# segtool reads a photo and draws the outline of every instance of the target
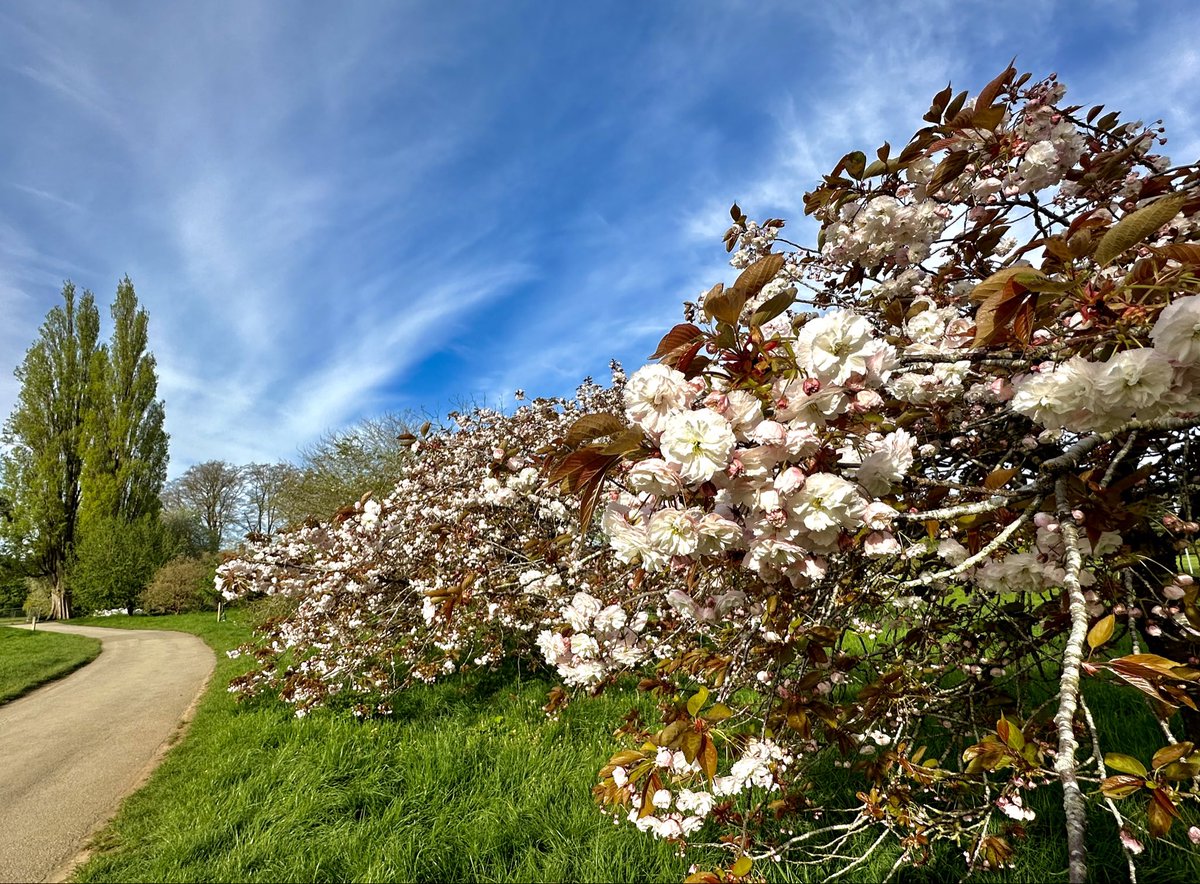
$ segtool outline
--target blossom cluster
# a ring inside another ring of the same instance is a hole
[[[454,416],[456,426],[415,439],[407,468],[385,495],[361,500],[330,522],[303,526],[250,547],[218,569],[217,585],[227,599],[261,595],[277,597],[290,606],[244,651],[256,655],[259,666],[233,683],[238,692],[276,690],[302,714],[340,694],[367,714],[386,707],[386,697],[412,681],[428,682],[466,668],[497,665],[515,653],[530,653],[539,642],[538,633],[563,627],[560,609],[567,600],[589,598],[585,590],[621,579],[622,565],[580,536],[577,503],[542,481],[533,453],[557,440],[580,414],[615,410],[620,400],[619,368],[612,387],[584,383],[574,400],[534,400],[508,415],[485,408]],[[575,638],[575,653],[586,658],[572,682],[588,683],[591,661],[632,664],[637,652],[615,648],[626,617],[607,612],[588,636]],[[604,643],[604,655],[593,654],[587,641]],[[574,672],[564,659],[564,678]]]
[[[1077,354],[1060,363],[1050,361],[1034,366],[1035,370],[1013,379],[1012,410],[1027,416],[1049,430],[1064,429],[1071,432],[1101,432],[1117,428],[1131,419],[1151,419],[1169,414],[1200,412],[1200,296],[1185,296],[1164,307],[1149,333],[1150,346],[1119,350],[1103,360],[1093,360]]]

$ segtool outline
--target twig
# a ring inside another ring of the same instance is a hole
[[[1103,443],[1111,441],[1126,432],[1142,430],[1153,431],[1188,429],[1200,426],[1200,417],[1166,417],[1148,420],[1132,420],[1114,430],[1093,434],[1076,443],[1063,454],[1042,463],[1040,468],[1043,474],[1052,476],[1076,466],[1082,458]]]
[[[915,578],[900,584],[900,588],[912,588],[925,585],[937,580],[947,579],[964,572],[999,548],[1030,519],[1041,503],[1041,498],[1037,497],[1025,510],[1020,517],[1004,528],[993,540],[955,567]]]
[[[995,495],[985,501],[914,513],[897,513],[896,519],[914,521],[937,520],[945,520],[957,518],[961,516],[979,514],[994,511],[1008,505],[1007,495]]]

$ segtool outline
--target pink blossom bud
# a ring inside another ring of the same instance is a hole
[[[1177,600],[1183,597],[1185,593],[1184,587],[1172,584],[1167,586],[1163,590],[1163,595],[1170,600]]]
[[[805,474],[797,467],[791,466],[779,474],[774,481],[774,488],[780,494],[786,496],[804,487],[806,478]]]
[[[1033,435],[1026,435],[1021,441],[1021,446],[1027,450],[1032,450],[1038,447],[1038,441]]]
[[[1085,514],[1080,509],[1072,510],[1072,518],[1078,523],[1083,523],[1085,520]]]
[[[1161,635],[1162,631],[1159,625],[1155,623],[1150,623],[1146,625],[1145,630],[1148,635],[1156,637]]]
[[[1054,516],[1052,514],[1044,512],[1040,512],[1035,515],[1033,520],[1036,527],[1041,528],[1047,528],[1056,521]]]
[[[882,407],[884,402],[879,393],[873,390],[864,390],[856,393],[851,409],[855,413],[861,414],[867,413]]]
[[[821,383],[818,378],[805,378],[802,384],[802,389],[805,395],[812,396],[821,390]]]
[[[1192,826],[1188,829],[1187,834],[1188,838],[1193,845],[1200,845],[1200,827]]]
[[[1122,844],[1131,854],[1136,855],[1141,854],[1144,850],[1144,846],[1140,840],[1135,837],[1126,829],[1122,828],[1120,831],[1120,840]]]
[[[1192,586],[1194,582],[1192,575],[1182,573],[1175,576],[1175,582],[1184,587]]]

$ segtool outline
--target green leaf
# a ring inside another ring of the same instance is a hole
[[[744,877],[749,874],[752,868],[752,861],[749,856],[743,855],[730,867],[730,872],[735,876],[740,877]]]
[[[717,723],[729,719],[733,713],[725,704],[720,703],[716,703],[705,712],[702,717],[707,721],[711,723]]]
[[[777,317],[790,307],[795,301],[795,294],[789,291],[785,291],[767,300],[751,315],[750,325],[759,326]]]
[[[694,717],[697,716],[707,701],[709,696],[709,690],[702,686],[689,700],[687,704],[687,712]]]
[[[1093,256],[1098,265],[1105,266],[1130,248],[1142,242],[1174,217],[1187,200],[1186,194],[1176,193],[1162,198],[1150,205],[1137,210],[1125,216],[1105,233],[1098,244]]]
[[[1119,771],[1141,777],[1145,777],[1148,771],[1141,761],[1131,756],[1119,753],[1107,753],[1104,759],[1106,767]]]
[[[1162,777],[1169,781],[1181,781],[1190,780],[1195,777],[1200,773],[1200,761],[1174,761],[1165,765],[1162,769]]]
[[[866,157],[864,153],[856,150],[846,154],[835,168],[834,172],[835,176],[839,170],[844,169],[850,176],[856,180],[861,180],[863,175],[866,164]]]

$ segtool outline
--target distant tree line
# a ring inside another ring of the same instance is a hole
[[[195,520],[206,548],[212,551],[237,546],[242,540],[268,538],[285,528],[312,520],[327,521],[341,508],[370,491],[382,492],[391,488],[402,471],[408,448],[399,438],[410,432],[411,420],[398,414],[365,418],[349,428],[329,432],[301,450],[296,462],[234,464],[220,459],[196,464],[165,486],[162,497],[165,511]]]

